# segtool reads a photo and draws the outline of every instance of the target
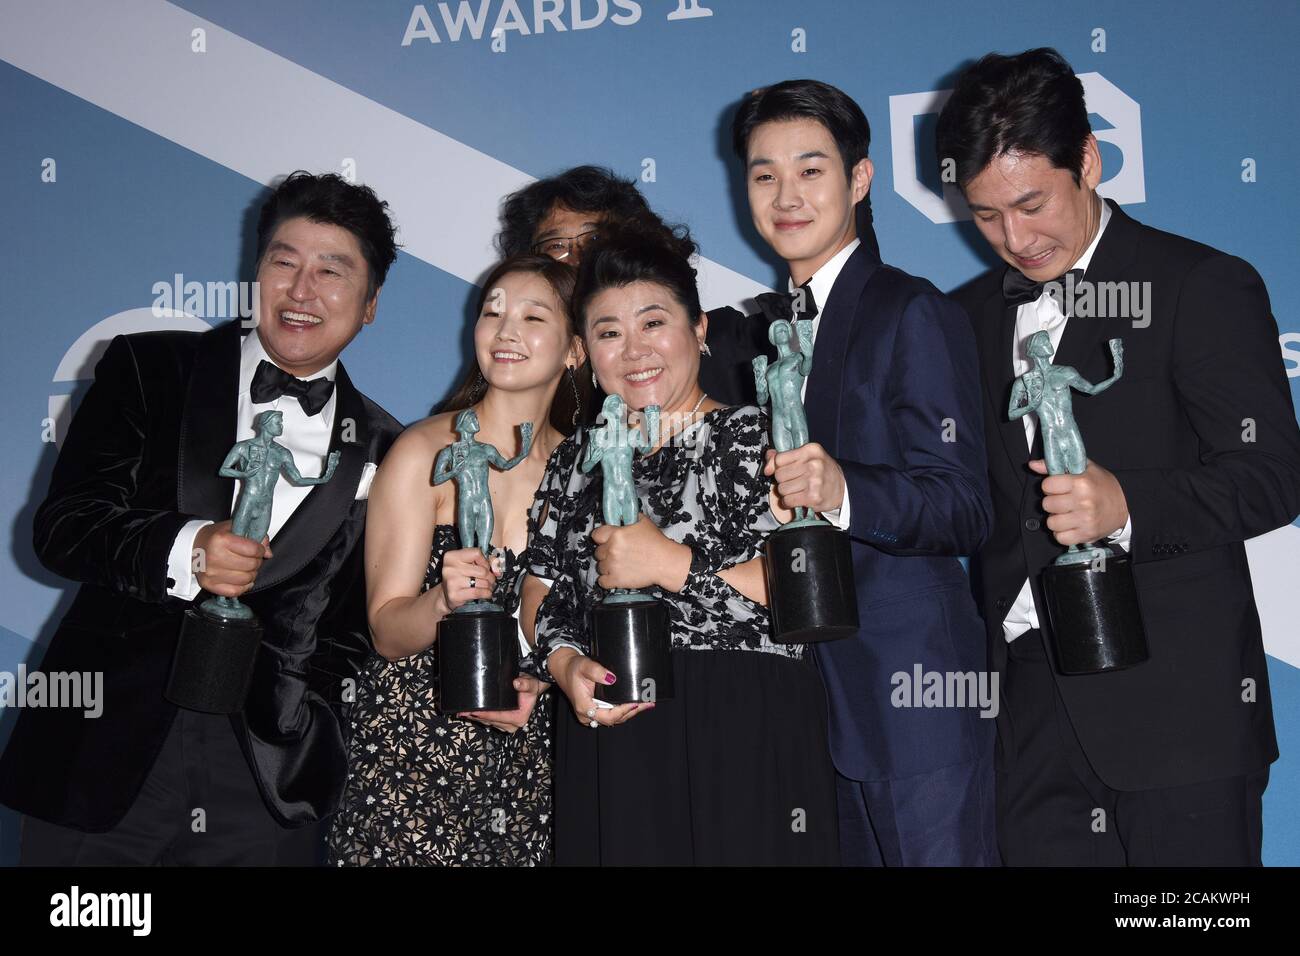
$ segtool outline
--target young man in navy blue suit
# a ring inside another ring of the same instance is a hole
[[[982,865],[994,863],[992,764],[993,720],[982,719],[977,700],[935,700],[906,689],[918,674],[939,674],[949,687],[957,674],[974,683],[986,680],[983,630],[959,556],[977,551],[991,523],[975,340],[964,312],[926,281],[887,266],[855,233],[855,207],[868,196],[873,173],[868,120],[853,99],[825,83],[797,79],[756,91],[746,98],[733,120],[733,144],[744,165],[753,224],[789,266],[792,308],[814,322],[813,364],[804,393],[812,442],[796,450],[770,454],[766,468],[785,507],[811,507],[850,535],[861,627],[853,637],[814,645],[828,694],[831,754],[836,768],[843,861],[859,865]]]

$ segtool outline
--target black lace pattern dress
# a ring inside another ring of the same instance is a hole
[[[332,820],[328,840],[330,863],[339,866],[521,866],[549,864],[551,853],[551,694],[542,695],[526,726],[513,734],[437,711],[437,642],[426,651],[394,662],[372,654],[363,670],[349,715],[349,772],[341,809]],[[494,599],[513,615],[517,613],[523,567],[508,549]],[[443,554],[461,546],[454,526],[437,525],[423,591],[441,583]],[[527,659],[523,671],[533,669]]]
[[[761,474],[770,428],[766,414],[753,406],[714,409],[674,437],[652,455],[634,458],[633,475],[641,509],[668,538],[691,547],[694,559],[681,592],[648,589],[668,605],[675,693],[617,726],[592,729],[576,719],[567,699],[557,691],[555,758],[555,862],[565,865],[830,864],[839,862],[834,781],[827,741],[825,696],[820,679],[803,646],[772,643],[768,611],[714,573],[760,556],[767,535],[780,525],[769,506],[770,480]],[[530,514],[528,572],[551,585],[536,618],[539,656],[565,645],[590,653],[589,612],[602,598],[591,535],[600,520],[602,480],[599,466],[586,475],[579,469],[590,430],[581,429],[553,452]]]

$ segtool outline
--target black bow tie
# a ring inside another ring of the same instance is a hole
[[[283,395],[295,396],[305,414],[310,416],[318,414],[323,408],[332,394],[334,383],[326,376],[306,381],[294,377],[267,360],[261,360],[255,372],[250,390],[251,398],[256,405],[274,401]]]
[[[755,301],[770,324],[776,320],[814,319],[820,312],[809,284],[806,283],[790,293],[763,293],[756,296]]]
[[[1036,282],[1012,267],[1008,267],[1003,277],[1003,292],[1005,303],[1009,306],[1018,306],[1022,304],[1037,301],[1042,294],[1047,282]],[[1059,282],[1064,290],[1067,284],[1067,276],[1073,275],[1076,287],[1084,274],[1084,269],[1075,269],[1056,279],[1047,281]]]

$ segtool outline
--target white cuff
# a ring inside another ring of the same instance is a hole
[[[829,511],[823,513],[822,517],[836,526],[839,530],[847,532],[850,526],[850,500],[846,488],[842,503],[839,508]]]
[[[1121,548],[1126,552],[1130,551],[1130,547],[1132,535],[1132,524],[1130,515],[1123,528],[1107,536],[1107,542],[1116,545]]]
[[[215,522],[199,519],[188,521],[178,532],[169,553],[167,573],[168,577],[173,583],[166,591],[167,595],[189,601],[194,599],[201,590],[193,572],[193,547],[197,533],[203,528]]]

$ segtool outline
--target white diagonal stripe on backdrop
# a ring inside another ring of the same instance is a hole
[[[0,58],[16,67],[257,182],[267,184],[291,170],[338,171],[344,158],[355,159],[358,177],[388,201],[399,224],[404,251],[468,282],[475,282],[494,261],[491,245],[500,198],[534,178],[197,16],[161,0],[117,0],[108,4],[65,0],[0,0]],[[703,257],[698,264],[702,297],[708,306],[736,304],[766,289],[762,284]],[[206,31],[206,53],[191,52],[191,30]]]

